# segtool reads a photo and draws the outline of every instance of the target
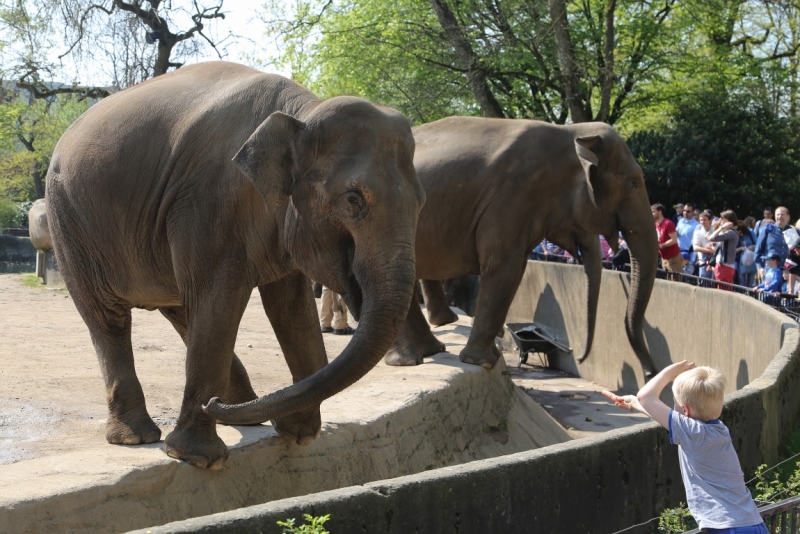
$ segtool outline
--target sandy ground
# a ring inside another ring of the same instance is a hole
[[[63,290],[26,287],[20,274],[0,274],[0,429],[0,465],[28,458],[48,456],[76,449],[88,440],[105,442],[104,424],[107,416],[104,384],[89,333],[67,292]],[[162,430],[162,438],[172,429],[177,418],[183,394],[185,346],[170,324],[160,313],[133,309],[132,343],[137,365],[137,373],[145,394],[150,414]],[[261,306],[258,292],[254,291],[240,326],[235,350],[247,368],[256,393],[264,394],[291,384],[291,377],[277,341]],[[324,338],[329,355],[338,354],[351,337],[326,334]]]

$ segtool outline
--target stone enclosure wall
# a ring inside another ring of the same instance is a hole
[[[463,465],[438,469],[415,475],[281,501],[148,529],[140,532],[282,532],[275,522],[290,517],[300,518],[302,513],[331,514],[330,532],[404,533],[408,532],[465,533],[579,532],[609,534],[657,516],[662,509],[685,499],[677,459],[677,447],[668,444],[668,433],[652,422],[590,438]],[[723,419],[729,427],[743,467],[748,475],[761,463],[774,463],[788,434],[796,427],[800,404],[800,337],[796,323],[753,299],[719,290],[698,288],[674,282],[657,281],[646,317],[646,338],[658,366],[684,358],[720,368],[730,380]],[[580,354],[585,334],[585,285],[581,267],[530,262],[506,322],[536,321]],[[551,355],[550,364],[623,391],[634,391],[643,383],[641,368],[627,342],[622,321],[629,288],[628,275],[604,271],[595,346],[587,362],[578,365],[570,354]],[[649,531],[657,531],[654,521]]]
[[[0,235],[0,273],[9,273],[34,272],[36,265],[36,251],[28,237],[21,237],[10,235]]]

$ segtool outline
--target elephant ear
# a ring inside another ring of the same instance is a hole
[[[252,182],[263,197],[270,212],[276,209],[278,204],[283,197],[291,195],[294,186],[292,170],[298,159],[298,134],[307,127],[303,122],[289,115],[279,112],[275,112],[262,122],[233,158],[235,164]]]
[[[593,186],[591,180],[591,166],[597,167],[599,160],[597,155],[593,150],[599,143],[602,138],[598,135],[593,135],[576,138],[575,143],[576,151],[584,171],[587,190],[589,198],[593,206],[597,209]]]

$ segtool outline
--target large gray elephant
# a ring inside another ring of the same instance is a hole
[[[110,443],[138,444],[159,441],[161,432],[147,413],[143,391],[135,373],[131,339],[131,308],[157,309],[172,323],[187,345],[185,393],[176,427],[163,441],[166,453],[201,467],[222,468],[229,451],[216,433],[214,413],[228,413],[215,401],[206,413],[201,405],[214,396],[235,404],[253,401],[259,410],[248,422],[272,420],[279,435],[300,445],[310,443],[320,432],[319,404],[364,376],[388,350],[406,315],[415,282],[414,239],[418,215],[425,198],[413,166],[414,143],[408,120],[399,112],[348,96],[323,101],[292,81],[231,63],[213,62],[186,67],[108,97],[81,116],[58,142],[48,174],[47,207],[56,256],[77,308],[89,328],[106,384],[109,412],[106,437]],[[246,372],[233,350],[239,323],[253,288],[257,287],[296,384],[257,401]],[[344,352],[328,366],[308,275],[341,294],[361,323]]]
[[[420,216],[416,241],[417,277],[426,280],[441,280],[467,274],[482,275],[472,332],[460,356],[462,361],[491,368],[501,356],[493,341],[502,326],[525,269],[527,253],[546,236],[569,250],[579,250],[591,264],[585,266],[588,279],[587,310],[588,331],[587,349],[591,348],[600,279],[600,253],[596,235],[603,234],[614,247],[620,231],[631,249],[632,287],[625,317],[626,333],[647,377],[656,371],[644,339],[643,322],[656,274],[657,244],[641,169],[621,137],[609,126],[600,122],[561,126],[536,121],[461,117],[452,117],[413,128],[416,143],[415,166],[429,202]],[[395,365],[417,365],[424,357],[440,351],[442,346],[432,334],[414,298],[400,336],[386,356],[386,362]],[[431,322],[447,321],[440,316]]]

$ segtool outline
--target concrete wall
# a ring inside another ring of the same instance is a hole
[[[677,459],[677,447],[669,445],[667,432],[652,422],[590,438],[400,478],[282,501],[148,529],[153,534],[168,532],[281,532],[275,521],[306,514],[332,514],[329,531],[384,533],[426,532],[467,534],[493,532],[516,533],[611,533],[657,516],[662,509],[685,500]],[[775,463],[787,435],[796,427],[800,404],[800,336],[796,324],[755,300],[719,290],[696,289],[684,284],[658,281],[647,314],[647,339],[659,365],[689,356],[701,363],[720,367],[730,379],[730,389],[742,388],[727,395],[724,415],[745,472],[750,474],[761,463]],[[583,314],[584,286],[580,267],[531,262],[506,322],[537,321],[580,351],[585,334]],[[579,368],[569,355],[554,357],[553,362],[606,385],[632,390],[642,383],[641,367],[629,348],[622,325],[628,282],[623,274],[605,272],[595,352]],[[656,532],[656,522],[636,532]]]
[[[36,265],[36,251],[28,237],[20,237],[8,235],[0,235],[0,273],[34,272]]]
[[[784,329],[796,326],[790,319],[749,297],[718,290],[711,290],[680,283],[657,280],[645,317],[645,337],[656,365],[661,368],[673,362],[688,359],[720,369],[728,379],[728,393],[737,390],[762,374],[782,346]],[[586,334],[585,301],[585,278],[582,267],[544,262],[530,262],[508,314],[507,322],[534,322],[545,325],[556,338],[573,348],[573,354],[583,354]],[[599,303],[597,327],[592,352],[585,362],[578,365],[572,354],[552,354],[550,365],[629,393],[637,391],[644,384],[641,366],[628,342],[623,322],[630,286],[628,274],[604,269]],[[510,336],[506,332],[505,345],[514,346]]]

